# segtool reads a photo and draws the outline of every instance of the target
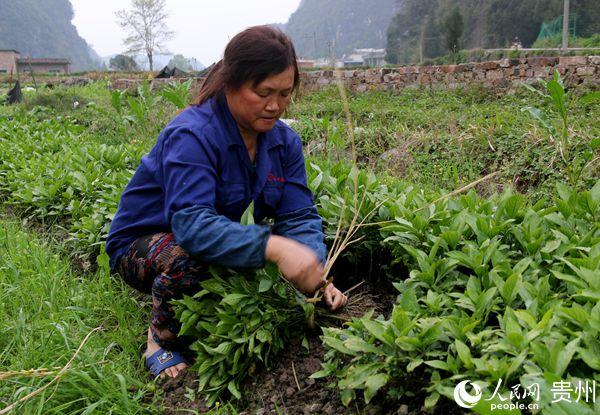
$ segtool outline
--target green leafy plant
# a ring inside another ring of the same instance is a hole
[[[590,167],[590,164],[598,160],[592,161],[593,157],[593,150],[596,150],[600,145],[597,140],[592,142],[592,149],[585,151],[581,154],[572,154],[574,145],[570,138],[570,128],[567,107],[567,96],[563,81],[558,72],[559,71],[555,71],[553,79],[549,81],[538,80],[545,90],[545,92],[540,91],[527,84],[523,85],[528,89],[548,100],[553,104],[555,110],[558,114],[560,121],[558,129],[550,120],[549,114],[538,108],[529,106],[522,109],[528,112],[548,132],[550,140],[555,146],[564,166],[564,170],[569,180],[572,185],[577,185],[580,179],[584,169]]]

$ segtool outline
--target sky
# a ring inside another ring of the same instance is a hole
[[[165,44],[169,52],[182,54],[188,58],[195,58],[206,66],[220,59],[228,40],[242,30],[249,26],[272,23],[285,23],[300,4],[299,0],[166,0],[169,28],[176,33],[174,38]],[[76,27],[80,36],[84,38],[101,57],[123,52],[125,48],[122,41],[126,34],[117,23],[115,12],[122,9],[129,9],[130,2],[122,0],[70,0],[74,10],[74,18],[72,22]]]

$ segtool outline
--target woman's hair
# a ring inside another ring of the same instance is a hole
[[[281,30],[271,26],[264,25],[251,27],[239,33],[229,41],[225,49],[223,60],[216,63],[210,71],[196,99],[196,104],[200,105],[213,97],[223,94],[225,88],[236,90],[250,80],[255,86],[268,77],[283,72],[291,66],[294,70],[294,79],[293,90],[299,86],[299,73],[296,55],[292,42]]]

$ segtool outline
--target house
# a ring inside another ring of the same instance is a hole
[[[13,73],[17,71],[17,60],[19,57],[19,52],[15,50],[4,50],[0,49],[0,73]]]
[[[39,73],[69,73],[69,67],[71,63],[68,59],[56,58],[28,58],[30,57],[21,58],[20,53],[15,50],[0,50],[0,73],[24,73],[28,72]]]
[[[384,66],[385,62],[385,49],[363,48],[365,49],[354,49],[352,53],[343,57],[342,60],[343,67],[348,68],[364,66],[373,67],[380,67]]]
[[[297,63],[299,68],[313,68],[317,65],[316,64],[315,60],[303,59],[297,59]]]

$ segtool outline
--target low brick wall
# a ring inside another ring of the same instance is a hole
[[[342,78],[346,86],[354,92],[362,92],[370,90],[397,90],[407,88],[429,87],[438,88],[458,88],[474,82],[490,87],[508,88],[523,83],[533,83],[539,78],[550,79],[556,69],[564,77],[567,84],[574,85],[583,83],[600,84],[600,56],[573,56],[571,57],[534,57],[453,65],[433,66],[413,66],[356,70],[342,70]],[[302,81],[304,90],[317,90],[337,83],[333,69],[302,73]]]

